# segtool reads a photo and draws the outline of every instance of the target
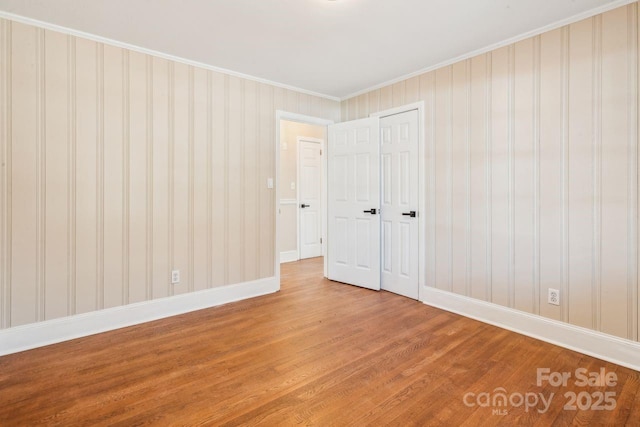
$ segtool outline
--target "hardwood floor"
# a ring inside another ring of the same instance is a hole
[[[282,265],[282,292],[63,343],[0,358],[0,425],[219,425],[441,425],[445,426],[508,425],[640,425],[640,373],[463,317],[386,292],[374,292],[321,279],[321,258]],[[614,392],[616,405],[614,410],[565,410],[567,392],[583,393],[577,404],[584,405],[600,397],[595,392]],[[614,373],[617,377],[616,386],[578,387],[574,373],[577,368]],[[571,372],[567,386],[537,385],[537,368],[549,368],[550,372]],[[505,406],[477,406],[489,397],[491,402],[502,391],[512,400]],[[527,409],[519,396],[533,403],[533,395],[547,399],[554,394],[547,411],[541,402]]]

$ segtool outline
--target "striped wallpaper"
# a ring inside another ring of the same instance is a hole
[[[275,176],[275,111],[279,109],[338,121],[340,112],[337,102],[11,21],[0,19],[0,325],[1,329],[121,305],[273,276],[275,264],[275,191],[266,187],[267,178]],[[181,285],[170,285],[170,270],[181,269]]]
[[[638,341],[638,78],[638,3],[623,7],[341,102],[342,120],[362,119],[371,113],[422,100],[426,103],[427,184],[428,218],[427,285],[629,339]],[[547,304],[548,288],[561,290],[561,306]]]

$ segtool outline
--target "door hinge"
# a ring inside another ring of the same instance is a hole
[[[320,149],[320,155],[322,155],[322,149]]]
[[[322,238],[320,238],[320,244],[324,243],[323,242]]]

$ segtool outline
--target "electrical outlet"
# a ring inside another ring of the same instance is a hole
[[[174,284],[179,284],[180,282],[180,270],[173,270],[171,274],[171,283]]]
[[[553,289],[549,288],[548,291],[548,303],[554,305],[560,305],[560,291],[556,289]]]

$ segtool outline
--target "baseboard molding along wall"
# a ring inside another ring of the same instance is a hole
[[[0,330],[0,356],[147,322],[279,291],[279,282],[276,277],[263,279],[117,307]],[[628,340],[483,301],[428,287],[425,291],[425,304],[480,321],[623,366],[640,371],[640,343]]]
[[[272,293],[279,290],[279,280],[275,277],[263,279],[215,288],[117,307],[46,321],[0,330],[0,356],[61,342],[164,318],[228,303]]]
[[[298,251],[296,250],[292,250],[294,251],[288,251],[280,252],[280,263],[284,263],[298,261],[299,259]]]
[[[640,343],[620,338],[610,335],[505,307],[495,304],[459,295],[433,288],[427,287],[424,292],[425,304],[515,332],[553,344],[629,368],[640,371]]]

